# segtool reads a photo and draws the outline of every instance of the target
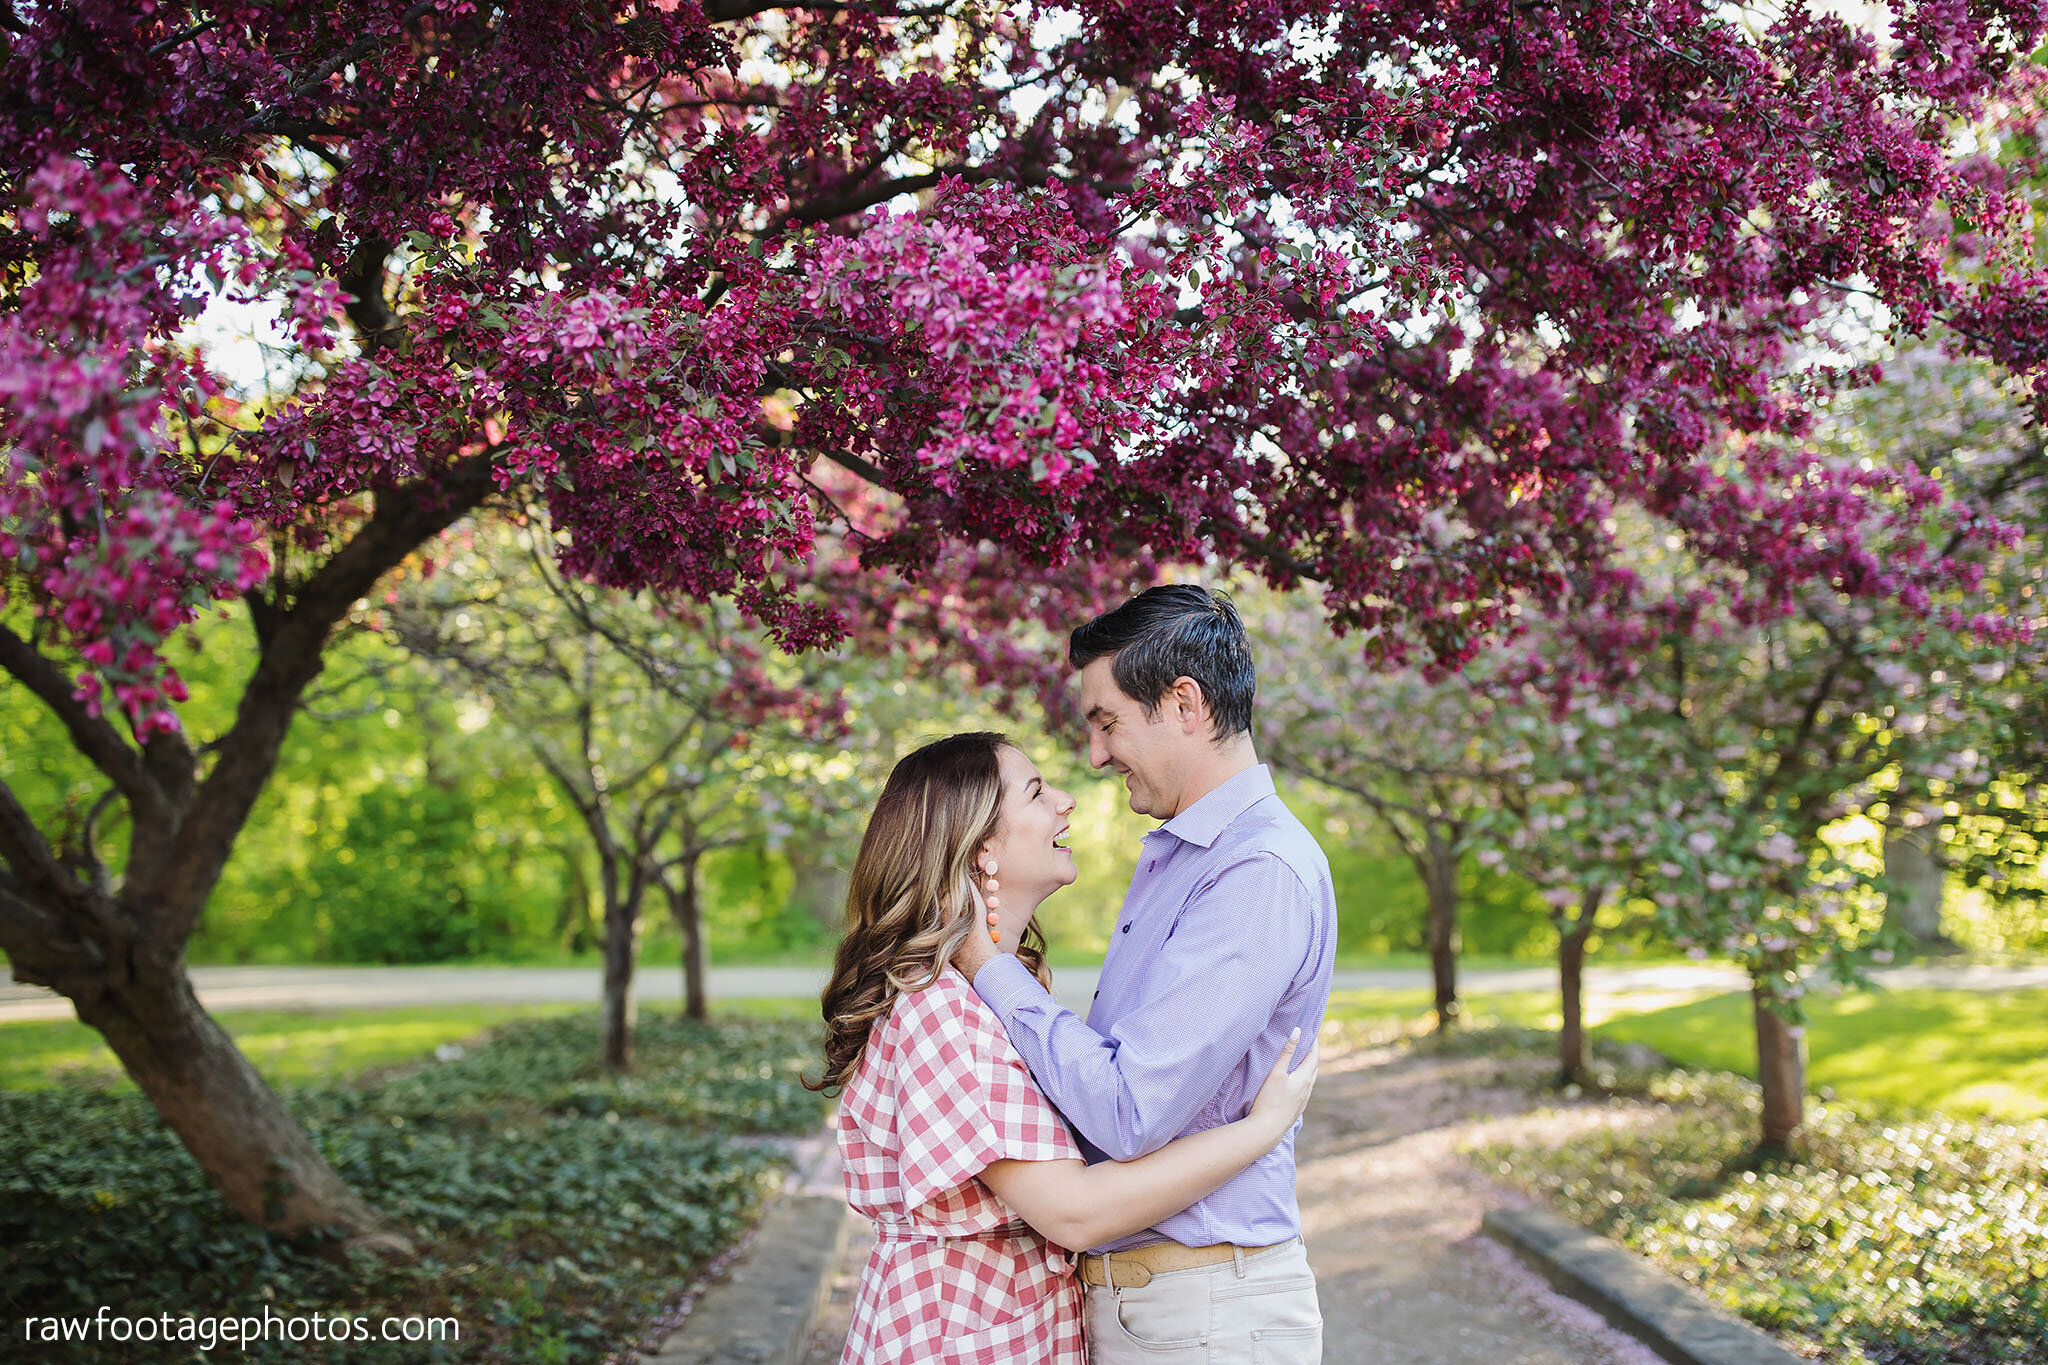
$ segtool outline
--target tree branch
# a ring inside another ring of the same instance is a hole
[[[705,0],[702,6],[703,15],[709,22],[722,23],[738,21],[772,11],[784,9],[799,9],[829,13],[839,13],[851,7],[841,0],[788,0]]]
[[[221,19],[215,18],[196,24],[173,35],[155,44],[148,49],[148,55],[152,57],[158,56],[180,45],[221,26]]]
[[[47,905],[75,904],[85,896],[87,888],[63,867],[24,806],[5,782],[0,780],[0,859],[11,872],[18,896]]]
[[[92,890],[101,895],[112,895],[110,873],[98,850],[98,836],[100,823],[108,806],[119,794],[118,789],[109,787],[95,802],[82,825],[79,837],[75,862],[81,875],[85,877]]]
[[[323,667],[323,651],[334,628],[377,581],[426,541],[481,504],[493,489],[488,452],[456,465],[437,481],[420,483],[379,495],[373,513],[350,540],[303,583],[290,610],[282,614],[242,694],[233,725],[215,745],[219,757],[173,836],[161,844],[139,842],[129,867],[129,884],[147,887],[162,917],[161,926],[180,940],[188,936],[275,764],[297,703]]]
[[[403,328],[403,321],[392,308],[385,292],[386,263],[391,250],[391,243],[372,235],[358,243],[335,282],[350,296],[345,311],[361,336],[364,354],[373,355],[391,342]]]
[[[1811,742],[1820,712],[1830,695],[1845,661],[1838,657],[1831,661],[1804,707],[1798,727],[1790,743],[1780,749],[1770,774],[1758,787],[1750,805],[1754,808],[1778,790],[1785,779],[1800,772],[1807,762],[1806,745]]]
[[[25,895],[23,887],[5,867],[0,867],[0,949],[6,950],[16,982],[56,987],[65,974],[94,971],[104,966],[104,954],[93,943],[68,932],[61,923]]]
[[[936,187],[942,178],[955,177],[969,184],[1003,182],[1025,187],[1041,187],[1062,178],[1050,170],[1020,173],[1016,171],[984,165],[950,165],[912,175],[895,177],[869,186],[792,204],[772,219],[760,235],[770,238],[792,223],[815,223],[852,215],[886,202],[899,194],[920,192]],[[1099,187],[1109,192],[1124,187],[1104,185]]]
[[[1398,817],[1405,816],[1428,828],[1434,823],[1432,816],[1422,808],[1387,798],[1365,787],[1331,778],[1274,750],[1270,760],[1276,766],[1355,797],[1364,802],[1390,832],[1406,854],[1412,858],[1420,856],[1411,834],[1400,826]]]
[[[691,737],[698,727],[694,725],[685,725],[678,728],[657,752],[638,768],[614,786],[618,790],[632,790],[659,771]]]
[[[436,9],[433,0],[420,0],[398,16],[397,34],[367,32],[296,82],[279,101],[280,105],[289,104],[303,98],[324,85],[329,78],[382,45],[403,37],[403,29]],[[260,135],[279,131],[278,123],[286,117],[281,111],[275,109],[257,115],[244,124],[243,131]]]
[[[145,766],[142,754],[122,737],[105,716],[93,716],[73,696],[73,685],[31,642],[0,625],[0,668],[18,679],[63,722],[75,748],[114,783],[140,813],[155,812],[163,804],[163,793]]]

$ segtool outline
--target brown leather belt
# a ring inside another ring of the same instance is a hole
[[[1134,1288],[1148,1284],[1154,1275],[1232,1261],[1238,1255],[1253,1255],[1285,1244],[1240,1247],[1230,1243],[1191,1247],[1168,1241],[1102,1254],[1089,1253],[1080,1258],[1081,1277],[1086,1284],[1105,1287]]]

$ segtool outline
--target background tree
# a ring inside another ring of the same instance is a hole
[[[1591,756],[1568,752],[1587,741],[1569,724],[1558,731],[1567,753],[1538,763],[1581,772],[1563,784],[1574,804],[1567,818],[1590,820],[1579,857],[1555,856],[1553,877],[1567,885],[1622,870],[1656,903],[1660,928],[1683,948],[1735,957],[1751,975],[1764,1103],[1760,1145],[1782,1150],[1803,1121],[1802,999],[1811,974],[1854,983],[1870,954],[1894,951],[1876,932],[1882,866],[1828,837],[1845,816],[1883,817],[1885,807],[1932,780],[1942,793],[1980,789],[1993,778],[1985,753],[1987,732],[2004,724],[1973,690],[1979,671],[2004,671],[2025,630],[2014,618],[1939,613],[1930,617],[1858,602],[1830,585],[1814,584],[1794,612],[1757,616],[1739,588],[1647,548],[1641,560],[1647,575],[1672,585],[1678,626],[1639,643],[1636,668],[1593,705],[1572,712],[1573,693],[1559,694],[1556,659],[1534,665],[1544,690],[1525,703],[1599,726]],[[1968,528],[1945,525],[1913,497],[1918,476],[1878,466],[1863,476],[1898,489],[1893,516],[1839,528],[1867,547],[1874,564],[1910,558]],[[1539,660],[1544,641],[1577,658],[1571,637],[1609,627],[1590,612],[1553,620],[1531,647]],[[1588,758],[1635,816],[1590,801]]]
[[[1413,866],[1426,891],[1425,941],[1431,968],[1437,1028],[1449,1028],[1459,1017],[1456,977],[1460,943],[1460,885],[1467,858],[1500,810],[1499,786],[1512,778],[1510,757],[1496,741],[1484,697],[1462,682],[1432,682],[1413,669],[1360,675],[1355,646],[1330,634],[1312,593],[1262,595],[1247,607],[1261,669],[1259,744],[1273,764],[1355,798],[1379,822]]]
[[[1670,777],[1664,713],[1638,713],[1613,697],[1594,692],[1579,692],[1562,699],[1511,682],[1516,658],[1502,649],[1450,684],[1484,688],[1494,704],[1489,716],[1508,776],[1497,788],[1505,817],[1487,826],[1488,845],[1476,855],[1488,865],[1508,864],[1540,888],[1557,936],[1560,1000],[1559,1063],[1562,1083],[1582,1082],[1585,1074],[1584,965],[1603,908],[1622,905],[1647,884],[1644,832],[1685,813],[1658,802],[1650,776]],[[1532,627],[1533,641],[1545,639],[1541,623]]]
[[[2023,629],[2007,649],[1966,660],[1895,658],[1877,661],[1880,685],[1896,691],[1894,713],[1914,716],[1920,699],[1947,691],[1978,729],[1976,758],[1957,766],[1987,769],[1987,780],[1959,783],[1947,764],[1894,776],[1891,798],[1872,808],[1882,825],[1887,927],[1917,951],[1953,951],[1957,946],[1941,920],[1951,880],[1987,892],[1994,908],[2038,900],[2047,809],[2038,785],[2048,766],[2044,701],[2048,696],[2048,621],[2042,607],[2048,580],[2048,449],[2043,445],[2036,394],[1991,364],[1957,353],[1953,341],[1937,335],[1886,354],[1883,380],[1837,401],[1816,436],[1845,460],[1906,461],[1928,472],[2007,529],[2007,540],[1982,551],[1985,587],[1975,598],[1942,602],[1945,617],[1995,608]]]
[[[534,526],[521,535],[494,535],[399,595],[384,617],[395,640],[478,694],[521,738],[585,825],[600,873],[604,907],[604,1064],[616,1070],[631,1067],[632,989],[645,897],[664,894],[684,942],[685,1009],[691,1018],[707,1018],[701,865],[706,853],[765,838],[766,786],[775,776],[753,756],[764,729],[788,741],[814,741],[836,732],[844,703],[823,679],[822,655],[776,679],[737,612],[717,602],[659,614],[641,602],[562,580]]]

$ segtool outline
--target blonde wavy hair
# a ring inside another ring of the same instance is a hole
[[[858,1069],[875,1021],[886,1018],[899,994],[929,987],[969,933],[987,931],[974,867],[983,844],[1000,834],[1002,801],[1000,753],[1010,742],[996,732],[969,732],[932,742],[904,757],[893,769],[871,815],[851,874],[846,911],[847,928],[821,1001],[826,1026],[825,1077],[808,1088],[834,1092],[844,1088]],[[1022,936],[1015,954],[1039,979],[1045,980],[1044,939],[1033,922]]]

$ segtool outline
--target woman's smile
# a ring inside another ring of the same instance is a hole
[[[1050,785],[1029,758],[1015,748],[1005,747],[999,757],[1004,786],[1002,804],[1000,845],[990,850],[1001,868],[1000,878],[1006,911],[1012,894],[1018,896],[1017,909],[1034,908],[1044,897],[1076,880],[1077,874],[1072,853],[1067,844],[1074,801],[1068,793]]]

